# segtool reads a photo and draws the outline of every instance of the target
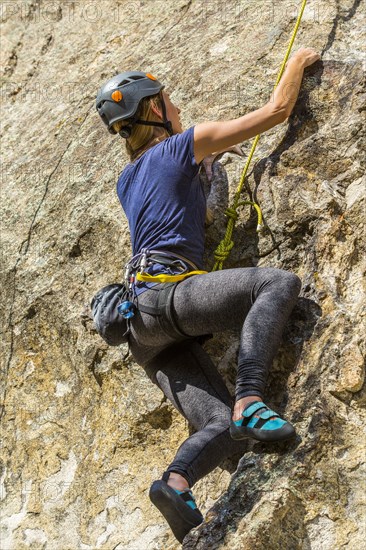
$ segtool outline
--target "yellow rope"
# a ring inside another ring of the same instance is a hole
[[[244,201],[240,202],[240,197],[248,168],[260,137],[259,133],[255,138],[247,161],[241,176],[237,190],[235,194],[232,207],[227,209],[225,213],[228,218],[228,222],[224,238],[222,239],[214,253],[215,263],[212,271],[221,270],[224,262],[227,259],[234,244],[232,237],[233,232],[238,215],[237,210],[240,205],[245,204],[250,204],[256,209],[258,216],[257,232],[262,228],[262,216],[260,208],[258,204],[248,201]],[[274,89],[276,88],[282,76],[298,30],[306,4],[307,0],[303,0],[302,5],[288,48],[280,69]]]

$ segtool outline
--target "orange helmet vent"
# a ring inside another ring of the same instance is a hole
[[[118,89],[111,94],[112,99],[116,102],[120,102],[121,101],[123,96],[121,92]]]
[[[156,80],[158,79],[155,77],[150,73],[146,73],[146,77],[150,78],[150,79],[155,81]]]

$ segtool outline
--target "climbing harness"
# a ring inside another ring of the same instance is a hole
[[[247,161],[242,173],[237,190],[234,196],[233,205],[224,212],[228,219],[227,228],[224,237],[219,244],[214,253],[215,262],[212,271],[222,270],[224,261],[226,260],[234,246],[234,242],[232,236],[236,221],[238,218],[238,208],[244,204],[248,204],[252,206],[256,209],[258,216],[257,232],[261,231],[262,227],[262,214],[258,204],[251,201],[240,201],[240,197],[243,187],[248,169],[260,137],[260,133],[255,138]],[[306,4],[307,0],[303,0],[300,12],[298,16],[294,30],[279,72],[274,89],[276,88],[282,76],[296,36],[302,17]]]
[[[174,253],[157,250],[149,250],[144,248],[141,252],[131,258],[125,265],[124,282],[128,292],[129,298],[120,307],[120,313],[125,315],[129,319],[133,317],[136,307],[142,311],[152,314],[154,314],[150,306],[147,312],[145,307],[137,306],[137,298],[135,285],[141,282],[158,284],[161,283],[174,285],[190,276],[207,273],[207,271],[199,270],[191,261],[184,257]],[[147,272],[157,264],[164,267],[169,273],[161,273],[154,275]]]
[[[132,257],[125,265],[125,274],[123,282],[109,285],[98,291],[91,301],[91,308],[96,329],[102,338],[111,346],[116,346],[127,343],[131,329],[131,321],[138,310],[157,317],[162,330],[176,340],[182,340],[190,337],[181,331],[176,322],[173,309],[173,298],[177,283],[192,275],[207,273],[199,270],[191,261],[179,255],[157,250],[151,250],[143,249],[142,252]],[[155,305],[146,305],[139,303],[135,285],[140,282],[152,283],[157,289]],[[146,272],[157,265],[163,267],[169,272],[153,276]]]
[[[134,256],[125,266],[125,282],[132,291],[132,286],[136,281],[141,282],[164,283],[175,283],[183,280],[190,276],[204,274],[208,272],[199,269],[189,260],[175,253],[168,253],[164,251],[142,249],[141,253]],[[177,270],[181,273],[174,273],[151,275],[145,271],[156,263],[167,266],[171,272]],[[192,270],[188,271],[190,267]]]
[[[195,270],[190,272],[182,274],[174,275],[158,274],[160,275],[152,275],[140,273],[137,273],[136,278],[138,281],[151,282],[157,282],[166,283],[175,282],[179,282],[183,280],[188,277],[195,275],[206,274],[207,271],[200,270]]]
[[[193,275],[208,273],[199,269],[189,260],[184,257],[177,254],[158,250],[154,250],[142,249],[141,253],[134,256],[127,262],[125,266],[124,283],[128,293],[128,297],[122,302],[118,308],[120,313],[126,320],[128,325],[137,310],[158,317],[158,321],[162,330],[167,334],[176,340],[185,339],[190,336],[181,331],[176,322],[173,309],[173,298],[176,287],[179,282]],[[154,305],[146,305],[139,303],[135,285],[140,282],[154,283],[154,286],[159,286],[156,296],[156,301]],[[169,273],[160,273],[156,275],[151,274],[146,271],[157,266],[163,266]]]

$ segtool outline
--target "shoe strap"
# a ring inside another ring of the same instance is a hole
[[[195,499],[190,489],[186,489],[183,491],[181,491],[174,489],[182,498],[185,502],[189,502],[189,501],[193,502],[194,506],[197,507]]]
[[[256,412],[261,411],[259,415],[261,419],[268,419],[272,417],[278,417],[279,415],[274,411],[273,411],[266,406],[263,402],[259,401],[256,401],[251,403],[243,410],[242,415],[245,418],[249,418],[255,414]]]
[[[279,417],[279,414],[272,410],[268,408],[264,412],[260,413],[260,418],[264,420],[267,420],[274,417]]]
[[[175,489],[174,490],[176,491],[181,495],[184,500],[195,500],[195,499],[190,489],[186,489],[182,491]]]
[[[182,491],[181,491],[174,489],[185,501],[193,501],[195,505],[196,503],[195,499],[190,489],[188,488],[187,488]],[[169,478],[171,472],[167,471],[166,470],[163,474],[161,479],[166,482],[170,479]]]

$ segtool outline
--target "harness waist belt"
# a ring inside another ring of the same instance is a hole
[[[181,281],[188,277],[195,275],[199,275],[208,273],[207,271],[199,270],[195,264],[189,260],[177,254],[158,250],[151,250],[143,249],[140,253],[134,256],[126,265],[125,278],[126,284],[132,283],[134,280],[139,282],[162,283],[176,283]],[[159,263],[178,272],[160,273],[153,275],[146,272],[146,268],[150,267],[154,262]]]
[[[163,274],[152,275],[144,273],[136,272],[136,278],[138,281],[149,282],[172,283],[181,281],[188,277],[195,275],[207,274],[207,271],[199,270],[189,272],[175,275]]]

